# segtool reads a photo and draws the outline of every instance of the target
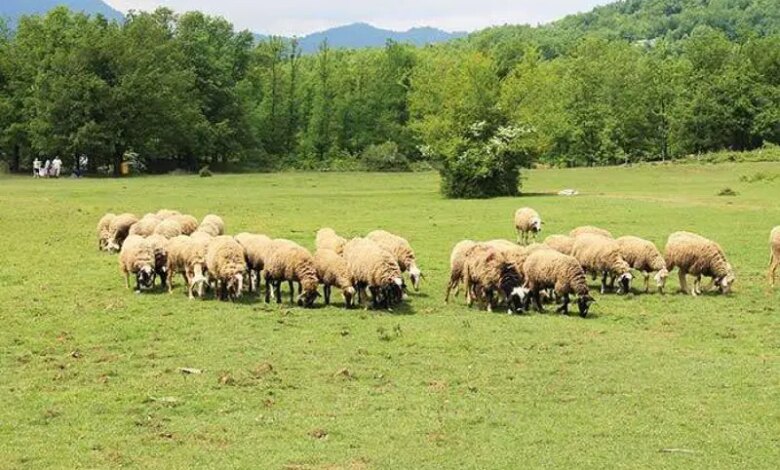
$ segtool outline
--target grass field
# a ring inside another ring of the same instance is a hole
[[[40,181],[13,177],[0,180],[0,468],[411,468],[776,468],[780,462],[780,290],[770,291],[766,281],[768,231],[780,222],[780,189],[770,176],[780,174],[780,163],[533,171],[526,175],[526,197],[481,201],[450,201],[440,198],[435,174],[279,174],[275,175]],[[97,252],[93,226],[105,211],[145,213],[162,207],[177,208],[200,217],[211,211],[223,215],[232,233],[245,230],[294,239],[312,248],[315,230],[326,225],[353,236],[383,227],[409,238],[429,279],[401,312],[394,314],[327,308],[310,310],[265,305],[251,298],[237,304],[187,300],[184,293],[136,295],[126,290],[115,257]],[[522,204],[537,208],[546,220],[545,234],[565,232],[580,224],[596,224],[617,233],[643,236],[662,244],[672,230],[694,230],[721,242],[739,276],[733,295],[692,298],[677,294],[676,272],[670,278],[669,295],[599,296],[589,319],[535,314],[514,317],[466,309],[460,299],[448,307],[442,302],[451,245],[462,239],[513,238],[512,214]],[[571,187],[584,193],[569,199],[550,194]],[[769,175],[756,183],[740,182],[740,176]],[[736,197],[716,197],[725,186],[739,192]],[[182,366],[204,370],[200,375],[181,375]]]

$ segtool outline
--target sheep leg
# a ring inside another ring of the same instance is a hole
[[[516,239],[518,244],[522,245],[523,243],[523,234],[522,232],[518,230]]]
[[[331,286],[326,284],[323,288],[324,294],[324,299],[325,305],[330,305],[331,290]]]
[[[649,293],[649,287],[650,277],[650,273],[646,272],[644,273],[645,285],[645,293]]]
[[[372,304],[372,308],[376,310],[380,308],[379,297],[378,289],[377,287],[371,286],[369,288],[371,295]]]
[[[776,272],[780,264],[780,257],[776,258],[775,259],[774,255],[770,263],[769,278],[770,284],[773,288],[776,284]]]
[[[124,275],[125,273],[126,287],[128,290],[131,289],[130,282],[130,274],[127,270],[126,272],[125,270]]]
[[[273,288],[272,289],[272,284],[269,278],[266,275],[265,282],[265,302],[266,304],[270,303],[271,299],[271,295]]]
[[[274,281],[273,286],[277,304],[282,304],[282,291],[281,289],[282,281]]]
[[[563,303],[555,312],[563,314],[568,316],[569,312],[568,307],[570,302],[570,298],[568,293],[563,296]]]
[[[682,292],[686,294],[690,293],[688,289],[687,280],[686,276],[687,274],[685,271],[681,270],[679,272],[679,281],[681,289]]]
[[[602,276],[601,287],[601,294],[605,294],[607,287],[607,278],[608,274],[605,270]]]
[[[695,278],[694,285],[694,290],[697,296],[702,294],[701,285],[701,281],[702,277],[703,276],[699,275]]]
[[[141,272],[137,273],[136,274],[136,287],[135,291],[136,293],[140,293],[141,292],[140,273]]]
[[[485,292],[486,302],[486,307],[488,312],[492,314],[493,310],[494,294],[492,290],[489,290]]]

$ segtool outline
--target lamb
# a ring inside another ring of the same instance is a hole
[[[178,272],[182,274],[188,289],[188,295],[190,299],[194,298],[193,291],[197,285],[200,298],[203,296],[203,292],[207,279],[205,275],[206,267],[206,255],[208,242],[195,239],[185,236],[179,236],[169,240],[167,247],[167,259],[168,289],[171,294],[173,290],[173,275]]]
[[[163,220],[160,224],[158,224],[154,231],[154,234],[158,234],[163,236],[168,239],[171,239],[183,235],[182,228],[179,222],[171,218]]]
[[[391,308],[402,301],[405,296],[405,286],[400,267],[395,256],[370,239],[364,238],[357,238],[348,242],[344,247],[344,256],[353,282],[358,294],[358,302],[364,305],[367,297],[365,290],[369,288],[372,298],[372,307],[377,308]]]
[[[169,240],[160,235],[155,234],[146,238],[147,243],[150,245],[153,251],[155,259],[155,274],[160,277],[162,287],[165,288],[167,284],[168,274],[167,249]]]
[[[576,238],[582,235],[599,235],[607,238],[614,239],[613,235],[607,230],[592,226],[582,226],[572,230],[569,235],[571,238]]]
[[[543,312],[541,296],[543,290],[552,288],[559,298],[563,298],[563,305],[557,309],[558,313],[569,314],[568,308],[571,294],[576,295],[580,316],[584,318],[588,315],[590,306],[595,301],[589,294],[585,273],[577,259],[571,256],[563,254],[553,250],[539,250],[528,257],[523,268],[526,278],[522,296],[526,299],[525,306],[528,307],[532,296],[538,311]]]
[[[770,234],[770,258],[769,277],[770,283],[774,288],[775,284],[775,277],[778,266],[780,266],[780,226],[773,228]]]
[[[316,235],[316,241],[315,243],[317,250],[326,249],[334,251],[341,256],[344,246],[347,242],[346,239],[340,236],[331,228],[323,228],[318,231]]]
[[[148,237],[153,234],[156,228],[163,220],[155,215],[148,215],[148,214],[143,217],[136,223],[130,228],[129,234],[136,235],[144,237]]]
[[[665,261],[661,253],[653,243],[647,240],[632,236],[625,236],[617,239],[616,241],[620,247],[621,254],[624,260],[634,269],[643,273],[645,281],[645,293],[649,292],[649,283],[650,273],[656,272],[655,279],[659,292],[663,293],[666,280],[668,276],[669,272],[666,267]]]
[[[215,237],[223,235],[225,232],[225,225],[223,219],[216,215],[210,214],[205,216],[200,225],[199,230],[210,234]]]
[[[517,210],[514,219],[515,228],[517,232],[517,244],[527,245],[529,241],[529,235],[532,236],[535,242],[538,233],[541,232],[543,222],[538,212],[531,208],[525,207]]]
[[[175,210],[161,209],[155,214],[158,216],[162,219],[165,220],[182,214],[180,212]]]
[[[630,283],[633,278],[629,265],[622,257],[619,245],[613,240],[597,234],[583,234],[576,237],[572,255],[578,260],[585,271],[597,274],[602,274],[601,293],[605,293],[607,289],[607,276],[611,275],[618,279],[621,286],[618,293],[629,293]]]
[[[259,290],[260,279],[265,263],[266,258],[270,256],[273,248],[273,240],[266,236],[247,233],[242,233],[235,236],[236,241],[243,247],[245,255],[245,259],[249,276],[249,291],[252,292],[255,287]]]
[[[128,237],[130,229],[138,220],[135,215],[127,213],[119,215],[112,219],[109,228],[109,236],[107,246],[107,250],[113,252],[118,252],[120,251],[125,240]]]
[[[551,235],[545,239],[544,244],[548,246],[554,250],[559,252],[563,254],[571,256],[572,251],[574,243],[574,238],[569,236],[563,235]]]
[[[445,302],[448,303],[451,291],[454,289],[456,298],[460,290],[460,286],[463,281],[463,272],[466,254],[470,249],[474,247],[477,243],[471,240],[463,240],[455,245],[452,251],[450,259],[450,280],[446,289]]]
[[[169,219],[178,222],[181,228],[181,235],[190,235],[195,232],[199,228],[199,224],[196,218],[190,215],[175,215]]]
[[[132,235],[125,239],[120,252],[119,259],[120,268],[125,277],[127,289],[130,289],[130,274],[134,274],[136,278],[136,292],[140,293],[143,288],[151,288],[154,286],[155,272],[155,259],[153,250],[150,244],[143,237]]]
[[[310,309],[319,295],[318,289],[319,283],[314,258],[309,251],[302,247],[284,240],[278,242],[274,242],[272,252],[265,261],[266,299],[266,303],[270,303],[271,291],[274,291],[277,303],[282,303],[281,282],[286,281],[291,285],[291,303],[295,303],[295,291],[292,287],[292,282],[298,282],[301,287],[301,292],[297,300],[298,305]]]
[[[316,271],[321,283],[324,285],[324,297],[325,305],[330,305],[330,300],[332,285],[342,290],[346,308],[350,308],[356,291],[355,290],[346,260],[335,251],[328,249],[318,249],[315,253],[314,260]]]
[[[468,306],[472,305],[475,298],[484,299],[489,312],[492,312],[495,294],[497,293],[505,299],[509,309],[509,313],[520,313],[523,307],[522,283],[516,269],[499,250],[484,244],[477,244],[466,252],[464,266],[464,276],[466,283],[466,291]]]
[[[111,213],[107,213],[100,219],[97,225],[97,234],[99,251],[103,251],[107,249],[110,236],[110,227],[111,223],[116,216],[115,214]]]
[[[701,276],[712,277],[714,283],[722,293],[728,294],[735,279],[735,275],[731,266],[727,261],[724,251],[717,243],[699,235],[688,232],[677,232],[670,235],[665,250],[665,259],[668,270],[672,271],[675,267],[679,268],[680,285],[683,292],[696,296],[701,294]],[[687,273],[696,277],[693,288],[689,291],[686,277]]]
[[[208,245],[206,252],[206,264],[209,277],[213,280],[220,299],[225,300],[229,299],[236,300],[242,295],[244,275],[246,271],[245,255],[242,246],[230,236],[221,236],[213,239]]]
[[[394,255],[402,272],[409,272],[413,287],[418,292],[423,275],[416,263],[416,259],[414,251],[409,243],[406,239],[383,230],[378,230],[368,234],[366,238],[373,241]]]

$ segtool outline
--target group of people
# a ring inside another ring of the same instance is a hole
[[[43,164],[37,157],[33,162],[33,178],[46,178],[48,177],[59,178],[62,170],[62,161],[58,156],[51,160],[46,160]]]

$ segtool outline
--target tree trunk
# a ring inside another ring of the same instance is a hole
[[[113,172],[115,177],[120,177],[121,175],[121,165],[123,160],[124,152],[122,151],[118,151],[114,156],[113,158],[114,170]]]
[[[17,173],[20,169],[21,151],[21,147],[17,142],[14,146],[13,156],[10,167],[10,171],[13,173]]]

